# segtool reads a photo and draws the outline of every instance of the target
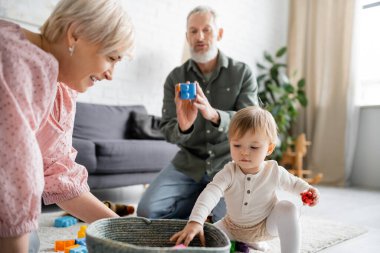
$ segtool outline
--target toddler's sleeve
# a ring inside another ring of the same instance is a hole
[[[188,221],[195,221],[202,225],[203,225],[207,217],[218,203],[221,197],[223,197],[224,193],[229,187],[232,182],[233,178],[233,167],[232,163],[227,163],[224,168],[215,175],[213,179],[205,188],[199,196],[193,208],[190,216]]]
[[[307,182],[300,178],[295,176],[290,173],[284,168],[282,166],[278,166],[280,181],[280,188],[289,192],[291,192],[295,194],[298,194],[310,188],[310,186]]]

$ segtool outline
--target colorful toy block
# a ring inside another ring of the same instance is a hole
[[[77,219],[71,216],[63,216],[55,219],[54,223],[54,227],[68,227],[73,225],[77,223]]]
[[[88,253],[88,251],[86,245],[86,237],[85,239],[87,226],[83,225],[84,226],[81,226],[78,232],[78,238],[74,240],[75,239],[69,240],[63,240],[55,241],[55,249],[54,247],[55,252],[59,251],[67,253]],[[77,219],[71,216],[64,216],[56,219],[55,218],[54,226],[57,227],[67,227],[73,225],[77,223]]]
[[[230,253],[235,253],[235,243],[237,242],[233,241],[230,241],[231,245],[230,249]]]
[[[310,205],[314,203],[314,197],[312,192],[310,191],[305,192],[301,193],[302,202],[306,205]]]
[[[78,230],[77,237],[80,238],[85,238],[86,234],[86,232],[87,226],[83,225],[85,226],[81,226],[79,232]]]
[[[55,246],[54,250],[55,252],[60,251],[64,251],[65,249],[65,248],[75,245],[75,240],[61,240],[63,241],[57,240],[59,241],[55,241]]]
[[[180,244],[173,247],[175,249],[183,249],[187,248],[184,244]]]
[[[78,245],[73,245],[68,247],[67,246],[64,250],[64,253],[70,253],[72,249],[78,248],[80,246]]]
[[[86,246],[86,238],[78,238],[76,239],[75,240],[75,244],[82,245],[82,246]]]
[[[180,99],[185,100],[191,100],[195,99],[196,95],[196,84],[194,83],[180,83],[177,87],[177,91],[178,89],[180,93],[179,95]]]
[[[247,244],[243,242],[237,241],[235,243],[235,251],[238,252],[245,253],[249,253],[250,251],[250,250]]]
[[[76,245],[69,247],[65,249],[65,253],[88,253],[88,251],[86,247],[81,245]]]

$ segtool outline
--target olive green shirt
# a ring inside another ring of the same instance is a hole
[[[174,69],[168,76],[164,85],[164,94],[161,123],[160,128],[167,141],[178,145],[181,148],[172,160],[173,165],[181,172],[198,181],[207,173],[212,178],[225,164],[231,160],[228,138],[228,132],[230,120],[236,111],[245,107],[258,104],[257,93],[258,88],[256,80],[249,67],[245,64],[234,60],[219,51],[217,67],[213,72],[209,81],[205,79],[195,62],[190,59],[181,66]],[[216,109],[220,116],[220,123],[218,127],[210,121],[204,119],[199,111],[193,126],[185,133],[181,132],[178,125],[176,113],[175,94],[175,84],[187,82],[186,81],[192,82],[197,81],[200,85],[211,106]]]

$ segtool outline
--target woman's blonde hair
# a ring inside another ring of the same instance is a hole
[[[92,44],[100,45],[102,49],[100,53],[104,54],[108,54],[116,50],[121,48],[125,49],[127,54],[131,57],[134,46],[134,29],[130,18],[119,0],[61,0],[56,6],[52,13],[40,29],[41,33],[49,42],[53,43],[62,39],[71,24],[75,24],[74,36],[83,37]]]
[[[258,106],[251,106],[240,110],[233,116],[230,123],[229,130],[228,134],[230,139],[233,137],[242,138],[248,131],[253,133],[262,131],[266,134],[271,144],[276,144],[277,140],[277,126],[275,121],[271,113],[263,109]]]

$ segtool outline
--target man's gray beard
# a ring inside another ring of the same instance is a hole
[[[190,48],[190,53],[191,57],[195,62],[200,63],[206,63],[210,61],[216,57],[218,53],[218,49],[216,46],[212,46],[207,52],[203,53],[196,53],[193,48]]]

